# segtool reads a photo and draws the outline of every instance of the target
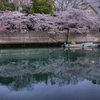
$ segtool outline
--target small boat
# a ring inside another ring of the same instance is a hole
[[[92,43],[94,42],[84,42],[86,43],[73,44],[67,44],[65,42],[62,46],[62,47],[71,48],[79,48],[92,47],[96,47],[98,45],[94,44]]]
[[[74,51],[79,50],[83,50],[90,51],[94,50],[94,49],[90,47],[86,47],[84,48],[64,48],[64,52],[65,51],[69,50],[73,52]]]

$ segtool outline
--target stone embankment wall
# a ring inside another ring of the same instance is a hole
[[[13,44],[28,43],[59,43],[68,42],[70,43],[72,41],[76,41],[77,43],[80,42],[88,42],[86,41],[100,42],[100,32],[94,32],[86,34],[70,33],[65,32],[63,33],[64,32],[60,33],[54,33],[50,32],[52,33],[42,32],[30,32],[28,33],[0,33],[0,44]]]
[[[100,32],[93,32],[84,34],[75,33],[77,34],[73,33],[69,34],[68,42],[69,40],[69,42],[73,41],[80,42],[89,42],[90,41],[96,43],[100,42]]]

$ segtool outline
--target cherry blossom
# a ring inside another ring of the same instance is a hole
[[[54,14],[52,15],[46,14],[48,15],[44,14],[28,14],[22,13],[15,11],[11,12],[13,11],[0,11],[0,25],[3,25],[3,29],[5,29],[5,32],[10,33],[23,33],[31,31],[39,31],[39,32],[43,31],[47,32],[47,33],[53,29],[53,31],[57,32],[67,30],[69,29],[71,31],[69,32],[82,33],[80,34],[85,33],[89,33],[94,29],[96,29],[97,32],[100,27],[100,16],[93,17],[86,13],[86,11],[77,9],[72,8],[74,9],[67,9],[66,11],[54,12]],[[1,31],[1,26],[0,29]]]

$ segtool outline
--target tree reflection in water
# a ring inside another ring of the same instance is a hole
[[[23,89],[26,88],[29,90],[34,89],[34,85],[40,83],[42,83],[54,85],[56,84],[60,86],[66,85],[73,84],[73,85],[84,80],[85,78],[88,79],[92,80],[93,83],[99,82],[100,70],[99,65],[100,55],[100,51],[98,50],[94,51],[96,50],[87,51],[89,50],[77,50],[74,52],[69,51],[71,50],[65,51],[64,51],[60,48],[39,48],[35,49],[17,49],[19,50],[11,49],[12,50],[5,49],[1,50],[0,59],[0,82],[2,85],[6,85],[10,90],[13,90],[18,91]],[[93,77],[91,78],[92,75],[94,75],[94,79]],[[98,71],[98,75],[97,73]]]

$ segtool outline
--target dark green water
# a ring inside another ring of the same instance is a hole
[[[100,50],[96,49],[82,50],[68,50],[64,51],[63,49],[59,48],[33,48],[27,49],[23,48],[25,49],[1,49],[0,52],[0,100],[100,100]]]

